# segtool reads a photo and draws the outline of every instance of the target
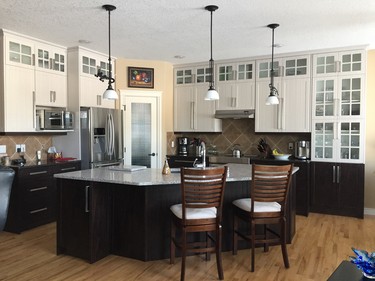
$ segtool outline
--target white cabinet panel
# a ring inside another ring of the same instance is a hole
[[[41,106],[63,107],[67,107],[67,77],[64,75],[57,74],[44,71],[35,71],[35,85],[36,105]]]
[[[34,89],[34,71],[31,69],[10,65],[5,65],[4,82],[4,87],[3,91],[4,99],[4,107],[1,125],[1,131],[10,132],[28,132],[35,131],[34,122],[35,118],[34,111],[33,95]]]

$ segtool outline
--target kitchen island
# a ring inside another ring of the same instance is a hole
[[[57,243],[57,254],[65,254],[88,260],[92,263],[108,255],[113,254],[145,261],[169,258],[170,206],[181,202],[180,183],[180,173],[174,173],[167,175],[162,175],[162,169],[148,169],[132,172],[119,171],[104,167],[89,170],[85,170],[56,175],[58,192]],[[231,251],[232,243],[232,201],[236,199],[249,196],[249,184],[251,180],[251,166],[242,164],[228,164],[229,170],[224,198],[223,213],[223,251]],[[289,200],[287,215],[287,238],[289,244],[292,240],[295,230],[295,192],[293,179]],[[242,247],[249,247],[243,243]],[[294,172],[299,169],[295,168]]]

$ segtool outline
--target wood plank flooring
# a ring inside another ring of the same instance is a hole
[[[352,218],[317,214],[311,213],[309,217],[297,216],[297,231],[292,244],[287,246],[291,268],[284,269],[280,247],[271,247],[269,252],[265,253],[260,249],[256,249],[255,272],[250,273],[250,250],[241,250],[236,257],[229,252],[223,253],[224,276],[226,280],[236,281],[255,280],[263,281],[272,280],[299,281],[326,280],[342,260],[348,260],[352,254],[351,246],[375,252],[375,216],[366,216],[364,220]],[[19,235],[5,232],[0,232],[0,280],[28,281],[33,280],[99,280],[154,281],[179,280],[181,263],[178,258],[175,265],[170,265],[168,260],[149,262],[143,262],[112,255],[91,265],[85,261],[64,255],[56,256],[56,225],[52,223],[23,233]],[[217,280],[217,271],[214,255],[208,263],[198,256],[187,258],[186,280]]]

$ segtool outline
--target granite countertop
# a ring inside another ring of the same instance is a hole
[[[180,184],[180,173],[172,173],[168,175],[162,175],[162,169],[147,169],[131,172],[112,170],[108,167],[99,168],[77,171],[53,175],[57,178],[79,180],[99,182],[104,182],[120,184],[136,185],[141,186],[175,184]],[[227,178],[227,182],[234,181],[247,181],[251,180],[251,166],[246,164],[226,164],[229,168],[229,175]]]
[[[91,169],[58,174],[53,175],[56,178],[88,181],[101,182],[106,182],[110,183],[143,186],[159,185],[180,184],[180,173],[172,173],[168,175],[162,175],[162,169],[152,169],[148,168],[143,170],[128,172],[124,171],[112,170],[108,167],[101,167],[99,168]],[[247,181],[251,180],[251,165],[245,164],[234,164],[226,164],[229,168],[229,175],[227,178],[227,182],[242,181]],[[297,172],[299,167],[294,167],[293,173]]]

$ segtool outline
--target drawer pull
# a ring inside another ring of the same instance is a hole
[[[36,175],[45,174],[48,172],[46,171],[41,171],[37,172],[32,172],[28,174],[31,176]]]
[[[38,209],[31,211],[30,210],[30,214],[33,214],[45,211],[47,210],[47,207],[39,209]]]
[[[86,213],[90,212],[89,205],[89,197],[90,185],[86,185],[88,186],[85,186],[85,211]]]
[[[77,168],[75,167],[69,167],[67,168],[62,168],[61,171],[65,171],[74,170]]]
[[[45,190],[49,187],[45,186],[43,187],[42,187],[30,189],[30,192],[33,192],[43,190]]]

